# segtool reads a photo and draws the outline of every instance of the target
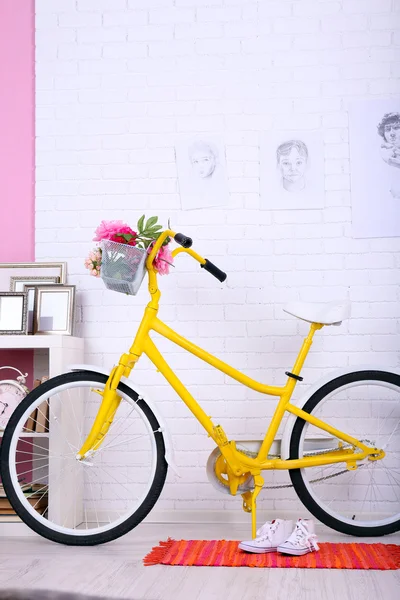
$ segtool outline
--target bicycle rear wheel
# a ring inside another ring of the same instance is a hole
[[[374,536],[390,534],[400,530],[400,376],[389,372],[370,370],[345,374],[329,382],[316,391],[305,404],[303,410],[361,441],[367,445],[385,450],[384,459],[374,461],[367,459],[357,462],[357,470],[348,470],[345,463],[298,469],[289,471],[293,485],[301,501],[313,515],[329,527],[347,534],[361,536]],[[290,444],[290,459],[297,459],[324,447],[327,451],[339,448],[340,441],[298,417],[293,428]]]
[[[71,545],[92,545],[111,541],[125,534],[139,524],[151,510],[160,495],[167,473],[164,439],[158,421],[144,400],[124,384],[120,384],[118,391],[121,401],[109,430],[102,443],[84,460],[77,460],[76,456],[89,431],[100,404],[107,377],[101,374],[81,371],[55,377],[29,393],[13,414],[5,430],[1,448],[1,475],[5,491],[15,511],[28,526],[39,534],[53,541]],[[28,419],[36,411],[36,423],[40,423],[44,432],[27,432],[24,428]]]

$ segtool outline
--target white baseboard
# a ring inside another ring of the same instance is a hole
[[[170,510],[160,510],[154,509],[143,522],[150,524],[208,524],[213,523],[226,524],[245,525],[249,526],[251,522],[251,515],[241,510],[191,510],[182,511]],[[22,522],[0,522],[0,538],[9,537],[18,537],[35,536],[36,534]],[[257,513],[257,522],[261,524],[266,521],[278,516],[285,519],[290,519],[294,521],[300,516],[306,518],[310,515],[304,510],[301,515],[297,513],[288,511],[280,511],[279,515],[276,515],[276,511],[270,510],[269,511],[260,509]]]
[[[251,514],[247,513],[240,509],[236,510],[206,510],[188,510],[184,511],[164,510],[160,510],[154,509],[143,522],[150,523],[191,523],[196,524],[209,523],[248,524],[251,520]],[[301,515],[294,511],[280,511],[278,516],[275,510],[265,510],[261,509],[257,511],[257,521],[260,523],[277,517],[285,519],[297,520],[300,515],[303,519],[311,516],[304,508]]]
[[[22,537],[33,536],[38,535],[31,530],[28,526],[21,522],[0,522],[0,539],[8,537]]]

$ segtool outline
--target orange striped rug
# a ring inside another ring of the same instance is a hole
[[[371,544],[361,543],[321,543],[319,551],[297,557],[284,555],[276,553],[258,554],[249,554],[238,549],[238,541],[216,540],[177,540],[170,539],[162,541],[143,560],[145,566],[161,564],[166,565],[192,566],[255,567],[277,568],[275,567],[292,568],[349,569],[395,570],[400,569],[400,545],[376,543]]]

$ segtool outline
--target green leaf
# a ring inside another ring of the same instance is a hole
[[[135,237],[131,234],[120,234],[119,233],[120,237],[124,238],[126,242],[132,241],[130,240]]]
[[[139,232],[143,231],[143,226],[145,218],[145,217],[144,213],[141,218],[139,220],[137,224],[137,225]]]
[[[155,225],[158,219],[158,217],[157,216],[153,216],[147,220],[145,228],[146,230],[150,228],[154,225]]]

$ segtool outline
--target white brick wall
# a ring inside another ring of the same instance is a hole
[[[331,368],[371,361],[390,367],[398,366],[400,302],[399,289],[400,239],[352,240],[347,105],[354,98],[392,97],[400,93],[400,1],[389,0],[36,0],[37,20],[37,177],[36,258],[69,260],[69,281],[77,285],[82,318],[77,331],[87,339],[87,361],[108,367],[128,348],[148,296],[145,287],[135,299],[111,293],[84,271],[83,262],[99,220],[121,218],[133,225],[142,213],[160,215],[162,221],[195,238],[195,248],[229,273],[227,284],[221,285],[188,260],[178,260],[175,274],[161,280],[162,302],[161,317],[177,330],[255,378],[282,384],[285,370],[291,367],[306,327],[280,310],[286,301],[343,298],[350,289],[354,316],[340,328],[327,328],[318,335],[304,371],[306,386]],[[259,132],[275,128],[322,129],[325,144],[326,206],[325,210],[259,212]],[[192,508],[239,508],[239,501],[215,493],[206,483],[204,463],[212,446],[180,401],[144,358],[132,377],[149,388],[169,420],[184,479],[176,482],[172,474],[159,506],[180,509],[190,499]],[[232,434],[260,435],[275,402],[240,386],[161,340],[158,346],[204,408]],[[179,133],[216,132],[225,138],[231,199],[229,209],[181,212],[173,145]],[[281,490],[264,496],[265,507],[299,507],[291,490]]]

